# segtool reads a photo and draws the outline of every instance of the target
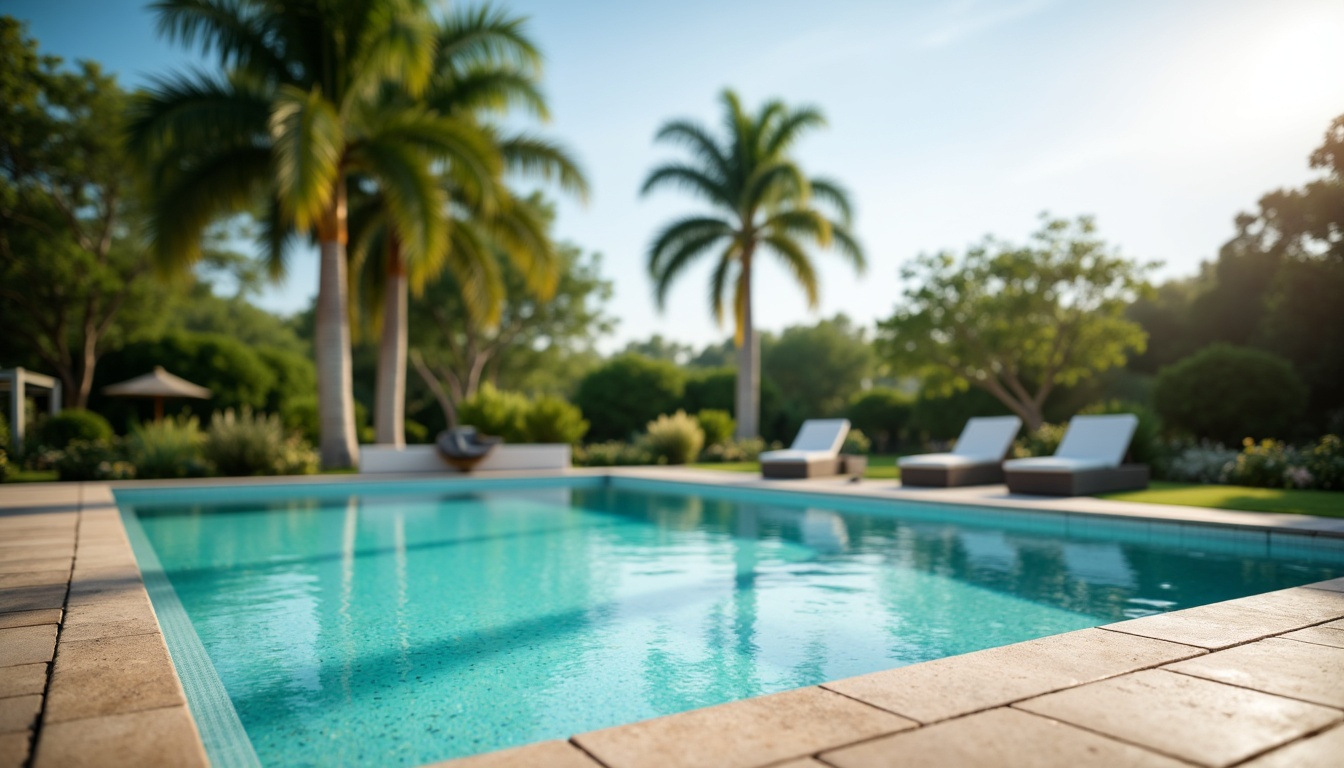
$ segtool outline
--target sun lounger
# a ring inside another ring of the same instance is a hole
[[[1149,468],[1145,465],[1122,463],[1138,423],[1137,417],[1131,414],[1077,416],[1071,422],[1054,456],[1009,460],[1003,464],[1005,477],[1010,493],[1066,496],[1083,495],[1143,489],[1149,485]]]
[[[1021,420],[1015,416],[981,417],[969,419],[951,452],[908,456],[898,461],[902,486],[953,487],[993,484],[1003,482],[1002,464],[1021,426]]]
[[[759,456],[763,475],[767,478],[803,478],[838,475],[841,461],[839,453],[850,428],[850,421],[843,419],[809,420],[804,423],[789,449],[764,452]]]

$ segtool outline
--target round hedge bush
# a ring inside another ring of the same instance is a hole
[[[110,440],[114,433],[109,421],[97,413],[82,409],[68,409],[39,421],[35,435],[36,445],[46,448],[61,450],[76,440],[95,442]]]
[[[1153,395],[1154,405],[1164,424],[1171,429],[1231,446],[1240,445],[1245,438],[1261,439],[1287,436],[1303,413],[1307,395],[1305,387],[1287,361],[1263,351],[1217,343],[1159,371]]]

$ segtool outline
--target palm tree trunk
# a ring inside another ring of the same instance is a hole
[[[387,279],[385,287],[382,335],[379,346],[375,404],[375,422],[376,442],[401,448],[405,445],[404,424],[408,326],[407,305],[407,277],[402,259],[399,240],[392,236],[389,243],[387,257]]]
[[[335,199],[320,225],[320,265],[316,323],[316,363],[318,375],[318,399],[320,422],[320,453],[323,467],[329,469],[349,468],[356,465],[358,460],[352,389],[352,363],[347,291],[346,232],[347,211],[344,181],[340,181]]]
[[[759,434],[759,399],[760,383],[759,340],[754,328],[752,312],[751,267],[750,253],[743,254],[740,292],[742,304],[738,320],[742,334],[741,344],[738,350],[738,364],[735,406],[736,430],[735,437],[740,440],[756,438]]]

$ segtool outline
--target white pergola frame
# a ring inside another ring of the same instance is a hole
[[[57,414],[61,411],[62,388],[61,383],[57,378],[20,368],[0,369],[0,389],[7,386],[9,400],[7,412],[11,431],[11,447],[17,451],[23,447],[25,432],[25,406],[27,390],[31,388],[45,390],[48,397],[48,414]]]

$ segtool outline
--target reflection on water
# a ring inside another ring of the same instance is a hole
[[[1089,536],[1031,519],[893,506],[889,514],[847,514],[833,509],[602,489],[553,488],[462,497],[379,497],[140,509],[142,524],[221,676],[262,761],[277,765],[356,763],[413,765],[568,734],[1094,625],[1333,577],[1344,572],[1341,554],[1303,553],[1276,560],[1263,541],[1233,536],[1206,538],[1142,526]]]

